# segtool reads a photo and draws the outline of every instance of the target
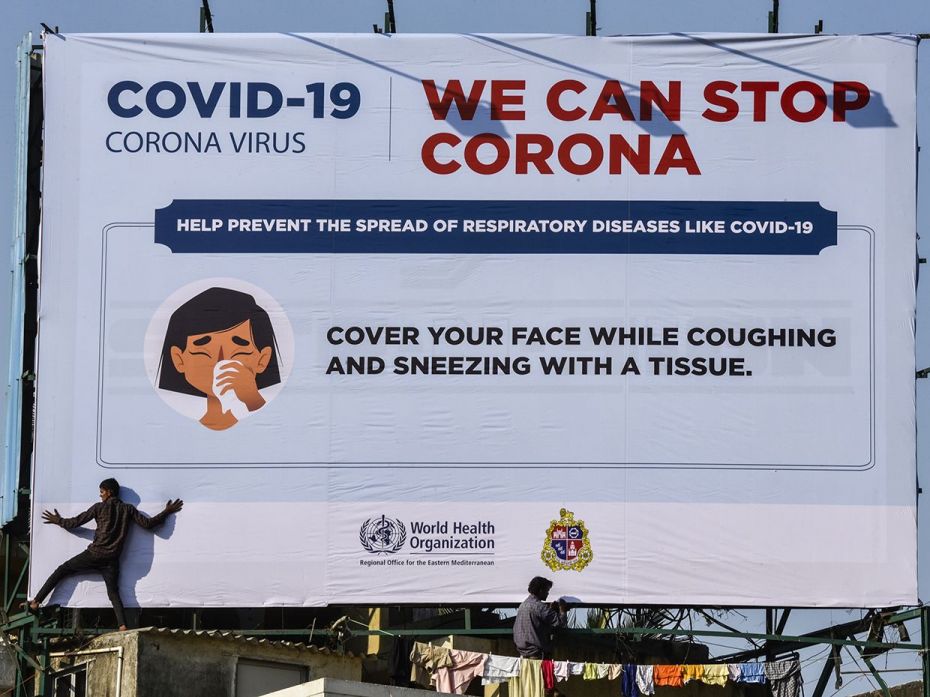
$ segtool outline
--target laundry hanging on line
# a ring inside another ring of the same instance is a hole
[[[723,687],[728,683],[770,684],[774,697],[799,697],[801,686],[800,661],[796,658],[777,661],[721,664],[615,664],[563,661],[546,661],[545,669],[542,660],[503,656],[451,649],[415,642],[410,653],[411,681],[441,692],[464,694],[473,679],[480,677],[483,685],[508,682],[511,697],[544,697],[546,689],[556,681],[565,681],[571,676],[579,676],[586,680],[620,680],[620,691],[623,697],[642,697],[655,694],[655,686],[683,687],[688,681]]]

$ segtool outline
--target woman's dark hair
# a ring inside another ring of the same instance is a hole
[[[530,581],[527,589],[530,594],[539,599],[545,597],[552,588],[553,582],[543,577],[536,576]]]
[[[120,490],[120,486],[118,482],[115,478],[108,478],[100,482],[99,487],[101,489],[109,491],[113,497],[118,497]]]
[[[278,351],[273,328],[267,312],[256,303],[254,297],[246,293],[225,288],[213,287],[190,299],[175,310],[169,321],[161,354],[158,372],[158,388],[186,394],[207,397],[204,393],[191,385],[175,367],[171,357],[171,347],[185,350],[188,336],[228,330],[246,321],[251,321],[253,339],[258,350],[272,347],[271,357],[265,371],[256,375],[256,384],[259,389],[280,383]]]

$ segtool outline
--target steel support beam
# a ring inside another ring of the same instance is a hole
[[[775,629],[775,634],[783,634],[788,619],[791,612],[791,608],[785,608],[783,611]]]
[[[836,649],[832,649],[824,662],[824,665],[813,693],[812,697],[822,697],[824,692],[830,675],[836,665],[837,653]]]
[[[919,609],[921,621],[921,657],[923,684],[923,697],[930,697],[930,607],[924,606]]]
[[[894,613],[885,618],[885,624],[895,624],[914,619],[922,618],[924,613],[924,608],[919,607],[914,609],[897,612]]]
[[[17,598],[18,592],[27,574],[29,566],[27,557],[15,583],[12,588],[12,593],[5,593],[4,612],[8,616],[13,607]]]
[[[879,672],[875,667],[871,659],[866,656],[860,648],[859,652],[861,657],[865,663],[873,677],[876,679],[882,691],[883,697],[891,697],[891,695],[887,684]]]
[[[795,650],[819,644],[838,646],[853,646],[858,648],[922,650],[922,645],[915,643],[893,643],[871,642],[833,636],[806,635],[798,636],[691,629],[672,629],[661,627],[644,628],[634,627],[607,628],[565,629],[561,633],[566,636],[603,635],[652,635],[739,638],[782,642],[797,647],[786,650]],[[435,637],[461,633],[477,636],[499,636],[512,634],[512,629],[508,627],[492,628],[475,628],[464,630],[448,629],[395,629],[391,628],[374,631],[354,630],[352,635],[365,636],[370,633],[383,635]],[[307,629],[278,629],[274,630],[228,630],[242,636],[272,636],[307,637]],[[34,633],[38,636],[63,636],[70,633],[70,629],[43,627],[36,627]],[[112,629],[83,629],[84,634],[104,634]],[[314,634],[318,636],[332,636],[332,631],[325,629],[315,629]],[[785,652],[779,648],[779,653]]]
[[[801,636],[781,635],[766,635],[762,637],[768,642],[773,642],[771,646],[734,653],[720,658],[720,661],[739,662],[764,656],[772,652],[779,653],[785,653],[802,649],[814,644],[821,643],[835,645],[861,645],[856,641],[851,642],[844,637],[869,630],[870,622],[867,618],[853,621],[818,630]],[[906,645],[901,643],[894,645],[884,645],[888,648],[915,648],[916,644]],[[860,642],[864,645],[870,642]],[[825,632],[826,636],[819,636]]]

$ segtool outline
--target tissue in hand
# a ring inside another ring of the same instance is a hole
[[[213,392],[219,398],[224,413],[231,411],[235,417],[240,420],[249,414],[248,407],[238,397],[233,389],[228,389],[224,394],[220,394],[222,389],[229,386],[224,384],[221,388],[217,384],[218,376],[229,368],[234,367],[244,368],[239,361],[231,360],[224,360],[217,363],[214,368],[213,375]]]

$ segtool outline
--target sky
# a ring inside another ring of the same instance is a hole
[[[14,137],[15,47],[26,32],[34,32],[34,43],[39,43],[40,22],[59,27],[62,32],[187,32],[198,30],[200,0],[160,0],[156,2],[127,2],[123,0],[3,0],[0,10],[0,54],[9,57],[0,62],[0,246],[8,249],[11,237]],[[394,0],[399,33],[543,33],[584,34],[587,0]],[[771,0],[600,0],[597,7],[599,35],[675,32],[766,32]],[[370,32],[374,23],[382,24],[386,5],[383,0],[211,0],[216,32]],[[849,34],[888,32],[917,33],[930,32],[930,3],[925,0],[781,0],[780,30],[785,33],[810,33],[821,18],[826,33]],[[918,381],[918,469],[925,486],[930,486],[930,428],[926,428],[930,380]],[[925,143],[930,139],[930,65],[926,46],[919,53],[918,86],[918,138]],[[930,282],[918,287],[917,367],[930,366],[930,320],[923,317],[930,311]],[[797,611],[788,624],[788,633],[799,633],[851,618],[848,611]],[[0,364],[6,364],[8,350],[9,282],[0,283]],[[925,176],[918,186],[918,232],[930,229],[930,193]],[[841,694],[852,694],[874,688],[871,677],[849,674]],[[930,552],[920,557],[920,596],[930,598]],[[815,681],[822,649],[801,654],[810,667],[804,671],[806,681]],[[927,549],[930,519],[925,504],[919,514],[920,549]],[[745,619],[732,613],[726,621],[758,631],[759,612],[750,612]],[[919,678],[919,673],[895,672],[885,676],[891,684]],[[916,665],[912,655],[889,660],[888,666],[901,667]],[[846,655],[843,670],[863,670]],[[920,256],[930,256],[930,245],[920,242]],[[928,166],[926,149],[919,157],[920,167]],[[725,648],[712,646],[712,654]]]

